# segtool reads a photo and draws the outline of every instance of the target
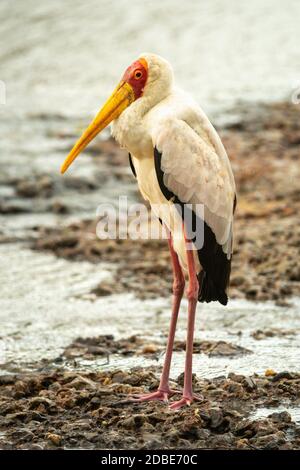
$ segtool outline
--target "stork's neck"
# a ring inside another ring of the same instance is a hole
[[[159,103],[161,99],[149,94],[148,96],[144,96],[134,102],[122,113],[120,117],[113,122],[112,129],[112,134],[122,147],[127,149],[127,150],[138,158],[142,158],[147,152],[152,145],[150,130],[146,124],[146,117],[149,111]]]

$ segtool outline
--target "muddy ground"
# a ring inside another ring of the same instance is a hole
[[[110,336],[86,339],[79,338],[53,362],[39,363],[39,372],[0,376],[0,449],[55,449],[59,448],[114,449],[201,448],[224,449],[300,449],[300,425],[294,422],[288,411],[274,412],[271,408],[284,404],[286,408],[300,406],[300,374],[267,370],[264,376],[245,376],[232,373],[209,380],[194,378],[194,390],[202,400],[176,412],[169,409],[167,403],[158,402],[140,403],[131,403],[129,395],[157,389],[160,367],[134,368],[127,372],[120,370],[96,372],[76,372],[65,369],[66,360],[72,361],[80,357],[105,356],[110,352],[122,354],[154,354],[158,351],[155,345],[146,345],[137,337],[116,341]],[[218,345],[203,341],[203,345],[196,344],[195,354],[204,351],[220,355],[248,353],[225,343]],[[261,407],[271,407],[267,417],[257,419],[253,413]],[[179,390],[183,384],[182,373],[171,385]],[[183,347],[177,343],[176,347]],[[175,394],[171,401],[176,399]]]
[[[139,448],[183,448],[300,449],[300,428],[288,412],[273,412],[272,408],[284,404],[287,408],[300,406],[300,375],[292,371],[267,371],[265,376],[245,376],[232,374],[208,380],[194,377],[195,391],[203,396],[203,400],[177,412],[170,411],[164,403],[128,404],[128,394],[157,388],[160,367],[140,369],[94,372],[72,370],[78,359],[92,360],[99,356],[108,362],[110,354],[158,356],[164,351],[161,344],[149,344],[137,336],[116,341],[112,336],[96,338],[78,338],[54,361],[44,361],[34,364],[30,370],[13,375],[0,375],[0,448]],[[282,103],[238,109],[240,118],[219,130],[233,165],[238,191],[238,203],[235,222],[235,249],[232,268],[231,297],[255,300],[274,300],[280,304],[287,304],[291,296],[300,294],[300,229],[299,225],[300,193],[300,129],[299,106]],[[69,260],[84,260],[95,263],[103,261],[113,266],[113,279],[109,278],[92,290],[91,295],[96,297],[129,291],[144,299],[170,295],[172,282],[168,252],[165,241],[137,240],[99,240],[95,233],[96,219],[80,219],[70,224],[64,222],[63,216],[75,211],[64,196],[74,190],[84,195],[96,192],[104,178],[98,171],[91,177],[75,177],[70,175],[65,179],[53,174],[36,173],[27,178],[16,176],[5,181],[7,191],[0,201],[0,212],[8,218],[17,214],[52,213],[62,216],[61,223],[54,226],[33,225],[22,235],[10,236],[0,230],[0,242],[5,243],[23,242],[35,250],[48,251]],[[112,140],[95,142],[87,150],[99,164],[105,160],[115,181],[133,182],[126,156]],[[195,342],[194,354],[229,356],[254,353],[238,346],[220,341]],[[281,333],[270,327],[269,331],[253,331],[253,337],[258,340]],[[270,406],[269,416],[260,419],[253,417],[254,410]],[[63,133],[57,137],[63,142],[71,137]],[[174,349],[182,350],[185,344],[177,342]],[[182,387],[182,375],[175,381]]]

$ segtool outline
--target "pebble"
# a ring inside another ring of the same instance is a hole
[[[272,369],[266,369],[265,374],[266,377],[271,377],[276,376],[277,373]]]
[[[48,433],[50,434],[47,434],[47,438],[52,444],[56,446],[60,446],[62,441],[62,439],[60,435],[52,433]]]

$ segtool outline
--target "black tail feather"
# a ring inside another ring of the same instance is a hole
[[[204,302],[219,301],[223,305],[227,305],[228,297],[225,291],[217,287],[216,286],[211,278],[208,277],[205,271],[201,271],[198,275],[199,289],[198,302]]]
[[[201,302],[219,301],[221,304],[226,305],[228,301],[227,290],[229,283],[231,268],[231,256],[228,260],[227,254],[223,251],[222,246],[217,243],[216,238],[214,234],[208,225],[204,222],[204,243],[202,248],[198,252],[198,257],[203,270],[198,274],[199,290],[199,295],[198,300]]]

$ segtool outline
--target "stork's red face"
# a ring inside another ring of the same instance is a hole
[[[61,170],[63,174],[75,159],[95,136],[110,124],[110,122],[119,117],[124,110],[134,101],[142,96],[148,77],[148,66],[146,60],[141,58],[130,65],[125,72],[120,82],[110,97],[85,131],[76,143],[62,165]]]
[[[128,67],[123,76],[122,80],[131,86],[134,92],[135,100],[142,96],[143,91],[147,80],[148,74],[148,67],[145,59],[141,58],[140,60],[134,62]]]

